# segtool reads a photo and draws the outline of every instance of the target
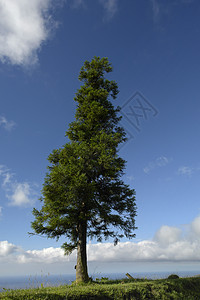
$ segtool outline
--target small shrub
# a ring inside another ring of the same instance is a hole
[[[100,277],[102,278],[96,278],[95,281],[99,283],[109,283],[109,278],[105,277]]]
[[[175,274],[172,274],[168,276],[168,279],[179,279],[179,276]]]

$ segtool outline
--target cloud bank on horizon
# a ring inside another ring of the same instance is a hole
[[[185,231],[177,227],[163,226],[158,230],[152,240],[146,240],[138,242],[120,242],[115,248],[112,243],[101,243],[93,244],[89,243],[87,246],[88,252],[88,261],[91,262],[192,262],[200,262],[200,254],[199,250],[200,246],[200,216],[192,220],[191,224],[187,225]],[[14,262],[18,264],[45,263],[45,264],[75,262],[76,260],[76,250],[69,256],[64,256],[64,251],[60,248],[45,248],[41,250],[25,250],[20,247],[6,241],[0,241],[0,262]]]

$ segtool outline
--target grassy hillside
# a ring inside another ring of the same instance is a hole
[[[142,279],[129,280],[125,279],[112,281],[102,280],[85,285],[75,285],[75,284],[56,287],[43,288],[23,290],[8,290],[0,294],[0,299],[14,299],[18,300],[29,299],[50,299],[58,300],[62,299],[101,300],[121,299],[125,300],[156,299],[162,300],[167,299],[181,299],[196,300],[200,299],[200,277],[196,277],[192,278],[167,279],[157,280],[140,280]]]

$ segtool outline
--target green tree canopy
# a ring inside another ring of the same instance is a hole
[[[118,88],[116,82],[105,79],[105,74],[111,72],[112,68],[107,58],[94,57],[91,62],[86,61],[80,71],[79,80],[83,82],[74,99],[77,103],[75,121],[70,124],[66,135],[69,140],[62,148],[54,150],[48,157],[50,163],[43,187],[41,200],[42,206],[41,210],[33,209],[35,220],[31,223],[35,233],[58,239],[62,236],[66,236],[66,241],[62,246],[67,255],[77,248],[77,257],[76,278],[77,282],[88,280],[86,247],[87,238],[95,238],[101,242],[103,238],[113,238],[115,244],[124,236],[129,239],[134,237],[136,209],[134,189],[130,189],[121,179],[125,166],[125,161],[118,154],[118,146],[126,140],[124,129],[118,125],[121,117],[118,117],[119,107],[115,108],[111,102],[110,98],[115,99],[118,93]]]

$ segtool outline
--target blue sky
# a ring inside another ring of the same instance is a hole
[[[93,56],[107,57],[113,66],[113,72],[108,77],[117,81],[120,92],[114,104],[122,107],[122,124],[127,132],[128,141],[120,150],[120,155],[127,161],[126,172],[123,180],[135,189],[138,209],[136,239],[129,241],[123,239],[116,248],[112,243],[97,244],[88,242],[89,271],[110,272],[119,270],[124,272],[170,270],[174,271],[187,270],[200,270],[200,204],[199,200],[200,188],[200,143],[199,138],[200,90],[199,86],[200,70],[199,58],[200,48],[200,4],[198,0],[173,0],[169,1],[153,0],[75,0],[59,0],[56,5],[50,0],[0,0],[0,85],[1,89],[0,128],[1,145],[0,150],[0,237],[0,275],[33,274],[43,271],[53,273],[74,273],[75,253],[65,258],[60,247],[65,240],[61,238],[58,242],[38,237],[29,237],[33,207],[41,207],[38,200],[48,165],[47,157],[53,149],[60,147],[66,142],[65,133],[69,124],[73,120],[76,107],[73,98],[80,85],[78,78],[79,71],[85,60],[91,60]]]

